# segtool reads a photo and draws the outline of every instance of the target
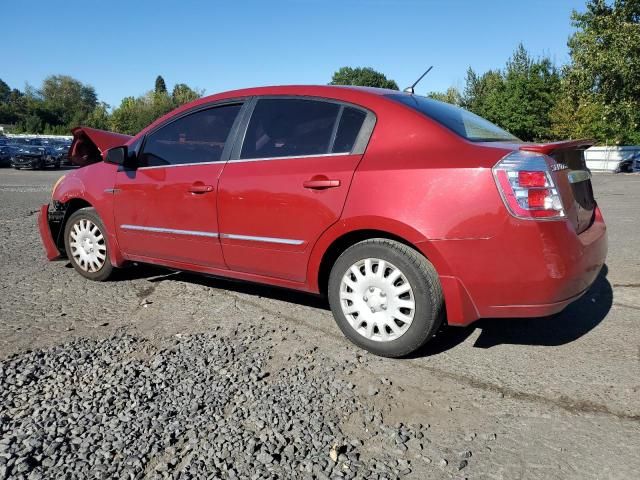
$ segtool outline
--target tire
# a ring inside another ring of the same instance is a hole
[[[343,252],[333,265],[329,278],[328,295],[332,312],[340,329],[352,342],[374,354],[385,357],[403,357],[420,348],[438,332],[444,317],[444,300],[438,277],[434,267],[425,257],[415,250],[399,242],[387,239],[378,238],[359,242]],[[355,268],[361,272],[357,278]],[[380,267],[385,269],[380,275]]]
[[[106,230],[102,221],[93,208],[88,207],[77,210],[69,217],[65,225],[64,236],[64,243],[68,258],[77,272],[85,278],[96,281],[106,281],[113,272],[113,267],[109,260],[109,253],[106,241]]]

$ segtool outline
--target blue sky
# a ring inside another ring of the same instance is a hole
[[[411,84],[429,64],[435,68],[417,89],[418,93],[445,89],[452,85],[462,87],[466,69],[470,66],[479,72],[503,66],[519,41],[534,55],[548,55],[559,65],[568,62],[566,42],[572,31],[570,16],[572,9],[584,10],[585,0],[369,0],[333,0],[195,1],[47,0],[35,1],[5,2],[2,8],[3,43],[0,77],[12,87],[24,88],[26,82],[36,86],[49,74],[67,74],[94,86],[100,99],[116,107],[124,96],[141,94],[152,88],[157,75],[162,73],[170,89],[178,81],[203,89],[209,94],[241,87],[276,84],[321,84],[329,82],[333,72],[341,66],[371,66],[397,81],[401,89]]]

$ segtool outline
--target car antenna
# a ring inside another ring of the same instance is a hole
[[[409,87],[405,88],[403,91],[410,94],[414,94],[414,87],[432,70],[433,66],[430,66],[414,83],[414,84]]]

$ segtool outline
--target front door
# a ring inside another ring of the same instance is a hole
[[[118,171],[114,191],[114,213],[119,246],[127,257],[139,260],[175,262],[204,266],[224,268],[217,218],[217,183],[224,166],[226,142],[241,108],[241,104],[228,104],[204,109],[182,116],[164,125],[147,135],[138,158],[138,169]]]
[[[366,145],[362,138],[361,131],[367,138],[371,131],[363,127],[366,118],[374,115],[361,109],[329,101],[298,98],[266,98],[257,101],[248,124],[241,149],[227,164],[220,178],[218,201],[221,243],[226,263],[229,269],[301,282],[305,281],[307,265],[312,247],[321,234],[340,217],[353,174]]]

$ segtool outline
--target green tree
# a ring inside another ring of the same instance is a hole
[[[144,97],[144,102],[150,110],[154,120],[164,115],[169,112],[175,108],[172,99],[167,92],[162,93],[150,92]]]
[[[155,88],[154,90],[156,94],[158,94],[167,93],[167,89],[165,81],[162,76],[158,75],[156,78],[155,83]]]
[[[550,113],[557,100],[560,84],[560,76],[556,68],[549,58],[532,59],[521,43],[507,63],[504,75],[504,89],[502,93],[502,108],[500,121],[502,126],[517,136],[525,140],[547,140],[551,138],[551,118]]]
[[[111,128],[118,132],[132,135],[137,133],[152,122],[156,117],[151,104],[151,99],[155,92],[150,92],[146,95],[141,97],[125,97],[122,101],[120,106],[113,111],[111,118]]]
[[[389,79],[383,74],[369,67],[359,67],[355,68],[349,67],[342,67],[333,74],[330,85],[352,85],[372,87],[391,89],[398,90],[398,86],[395,81]]]
[[[31,94],[35,103],[39,100],[43,103],[39,108],[42,112],[46,112],[47,117],[44,121],[53,125],[62,125],[70,128],[75,124],[82,123],[97,104],[97,96],[94,88],[66,75],[51,75],[44,80],[41,88]]]
[[[132,135],[137,133],[150,124],[158,118],[172,110],[173,106],[171,99],[167,94],[157,93],[153,90],[144,95],[139,97],[127,97],[123,99],[120,106],[114,110],[111,116],[111,125],[113,130],[123,133]]]
[[[11,90],[8,84],[1,79],[0,80],[0,102],[6,102],[8,101]]]
[[[503,70],[491,70],[479,75],[470,67],[467,71],[464,91],[460,97],[456,96],[457,90],[451,89],[445,94],[432,94],[432,95],[463,107],[499,125],[524,140],[548,140],[553,136],[551,121],[551,112],[556,103],[560,86],[560,73],[548,58],[544,57],[537,59],[533,59],[521,43],[509,58]]]
[[[97,98],[94,88],[70,77],[63,75],[54,75],[46,78],[39,89],[27,84],[23,93],[16,89],[11,90],[7,84],[0,80],[0,123],[6,123],[15,124],[17,130],[29,133],[66,133],[73,126],[83,123],[96,106]]]
[[[428,97],[444,102],[452,104],[457,106],[461,106],[463,98],[459,90],[454,87],[449,87],[445,93],[439,92],[432,92],[428,94]]]
[[[500,70],[490,70],[479,76],[473,69],[469,67],[466,74],[465,86],[462,99],[462,106],[467,109],[477,114],[488,118],[491,117],[495,119],[501,117],[501,112],[499,108],[500,98],[504,89],[504,76]]]
[[[17,89],[11,89],[5,82],[0,79],[0,123],[5,124],[16,124],[21,122],[24,120],[26,113],[26,101],[22,92]]]
[[[108,130],[111,126],[111,117],[109,111],[109,105],[104,102],[99,102],[94,109],[88,116],[85,122],[85,125],[91,127],[104,130]]]
[[[0,79],[0,123],[14,124],[16,131],[28,133],[48,133],[59,134],[68,133],[70,129],[78,125],[85,125],[101,129],[110,129],[129,134],[135,134],[158,118],[179,106],[199,98],[204,93],[183,83],[175,85],[170,96],[161,75],[156,80],[155,89],[137,97],[126,97],[116,109],[110,114],[108,104],[98,101],[94,88],[66,75],[54,75],[46,78],[39,89],[27,84],[23,92],[13,89]]]
[[[42,120],[39,116],[34,114],[30,114],[24,119],[24,123],[20,129],[27,133],[43,133],[44,127]]]
[[[111,116],[111,129],[118,132],[128,134],[134,134],[141,130],[146,124],[147,119],[141,119],[142,111],[143,109],[140,100],[130,96],[122,99],[120,106],[114,110]]]
[[[185,84],[178,84],[174,87],[171,97],[165,90],[164,92],[150,91],[143,95],[138,97],[127,97],[123,99],[119,107],[114,110],[111,116],[111,128],[118,132],[128,134],[136,134],[157,119],[180,105],[188,102],[200,97],[202,93],[192,89]]]
[[[555,133],[576,137],[587,134],[603,142],[626,143],[640,143],[640,0],[615,0],[611,3],[601,0],[588,0],[585,12],[572,12],[572,23],[577,30],[568,41],[572,63],[566,68],[562,86],[562,96],[556,108],[553,128]]]
[[[183,83],[179,83],[174,86],[171,97],[174,106],[177,107],[190,102],[202,96],[203,92],[201,91],[191,89],[189,86]]]

